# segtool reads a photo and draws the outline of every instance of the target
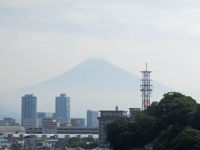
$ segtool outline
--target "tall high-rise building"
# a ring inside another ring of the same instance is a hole
[[[26,128],[36,128],[37,126],[37,97],[32,94],[25,94],[25,96],[22,96],[22,106],[21,111],[22,109],[21,116],[21,122],[22,126],[24,126]]]
[[[98,121],[97,117],[99,116],[99,112],[97,111],[87,110],[87,127],[98,127]]]
[[[55,111],[56,114],[55,114],[57,122],[64,123],[70,123],[70,97],[67,97],[66,94],[62,93],[59,97],[56,97],[56,104],[55,109],[56,113]]]

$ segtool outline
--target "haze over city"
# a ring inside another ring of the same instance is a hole
[[[87,0],[83,1],[79,0],[75,1],[69,0],[65,1],[61,0],[57,1],[49,0],[31,0],[27,1],[21,0],[12,0],[8,1],[0,1],[0,17],[1,21],[0,26],[0,43],[1,47],[0,54],[0,66],[1,70],[0,79],[1,86],[0,91],[2,93],[26,87],[54,77],[65,72],[85,60],[92,57],[100,57],[126,70],[139,76],[144,67],[145,62],[149,62],[149,69],[153,71],[152,78],[157,81],[175,89],[185,92],[191,93],[191,95],[199,98],[199,87],[198,85],[200,73],[199,68],[200,63],[199,58],[199,36],[200,38],[199,26],[200,22],[199,17],[200,13],[199,8],[200,2],[196,0],[189,1],[187,0],[181,1],[177,0],[163,1],[155,0],[149,1],[145,0],[141,1],[129,0],[108,0]]]
[[[0,0],[0,107],[0,149],[57,149],[61,150],[78,148],[103,150],[106,148],[115,150],[148,149],[158,150],[163,149],[200,149],[200,85],[200,68],[200,47],[199,43],[200,37],[200,0],[170,0],[166,1],[156,0],[46,0]]]
[[[198,100],[200,95],[198,85],[200,72],[197,67],[200,65],[199,58],[200,54],[198,41],[200,32],[198,26],[200,22],[198,18],[200,1],[169,1],[166,2],[157,0],[149,1],[132,1],[128,0],[106,1],[92,0],[81,1],[61,0],[57,1],[47,0],[41,1],[37,0],[25,1],[21,0],[17,1],[12,0],[10,1],[0,1],[0,6],[1,10],[0,15],[1,20],[0,27],[0,43],[1,47],[0,54],[0,69],[1,67],[0,81],[1,85],[0,90],[1,95],[31,86],[56,77],[68,71],[77,65],[90,58],[101,58],[139,77],[141,75],[140,71],[145,69],[145,63],[148,62],[149,69],[153,71],[152,75],[152,79],[168,87],[192,96]],[[20,97],[12,100],[14,105],[18,108],[20,107]],[[138,105],[141,101],[136,97],[132,104]],[[55,97],[60,91],[51,96],[52,106]],[[138,83],[138,91],[137,96],[140,96]],[[66,93],[70,95],[69,91],[61,91]],[[1,98],[2,106],[5,102]],[[115,104],[120,103],[118,99]],[[40,99],[39,104],[42,103]],[[138,103],[135,103],[136,99]]]

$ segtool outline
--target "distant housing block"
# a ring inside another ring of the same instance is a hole
[[[98,127],[98,121],[97,117],[99,116],[99,112],[97,111],[87,110],[87,127],[90,127],[88,128],[93,127]]]
[[[85,127],[85,119],[83,118],[71,118],[71,123],[73,127]]]
[[[53,118],[53,113],[47,112],[37,112],[37,119],[38,127],[42,127],[42,119],[51,118]]]
[[[56,134],[57,132],[57,127],[59,127],[59,123],[57,123],[55,119],[43,119],[42,122],[42,133],[45,134]]]
[[[135,117],[140,113],[141,109],[142,108],[129,108],[129,117],[131,122],[134,122],[135,121]]]
[[[107,124],[112,122],[116,120],[117,119],[121,118],[125,118],[127,115],[127,111],[119,111],[118,108],[115,110],[110,110],[100,111],[100,117],[98,117],[99,121],[99,137],[98,146],[101,148],[107,148],[109,147],[109,143],[105,143],[106,136],[105,131],[106,130],[104,130]]]

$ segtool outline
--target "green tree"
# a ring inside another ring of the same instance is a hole
[[[170,125],[168,128],[161,131],[158,136],[155,140],[154,142],[154,146],[153,149],[156,150],[173,150],[174,148],[174,144],[173,146],[172,140],[183,130],[182,126],[176,125]]]
[[[194,111],[197,105],[196,101],[190,97],[184,95],[180,93],[171,93],[173,92],[165,94],[163,99],[159,102],[159,107],[163,109],[164,110],[160,113],[161,117],[160,118],[164,115],[166,115],[166,118],[163,120],[160,121],[165,121],[169,123],[167,124],[176,124],[183,125],[183,126],[187,125],[189,120],[190,114],[190,113]]]
[[[161,131],[166,130],[172,125],[179,126],[180,128],[184,127],[188,125],[188,121],[191,115],[190,115],[195,109],[197,105],[197,103],[190,97],[182,95],[184,94],[174,92],[170,92],[166,94],[165,94],[163,98],[159,103],[155,102],[151,103],[153,104],[145,110],[140,113],[136,118],[135,123],[137,128],[136,129],[137,134],[136,134],[140,140],[139,141],[140,146],[147,144],[154,141],[159,135]]]
[[[143,145],[148,144],[148,143],[153,141],[156,136],[156,130],[155,132],[156,127],[157,119],[153,116],[146,114],[142,112],[142,113],[137,116],[135,120],[135,130],[133,131],[135,136],[136,136],[137,140],[137,142],[134,146],[138,147],[142,147]]]
[[[70,138],[68,143],[68,147],[75,148],[80,147],[80,138],[72,137],[74,138]]]
[[[76,148],[80,147],[86,149],[92,149],[97,147],[98,145],[98,143],[96,139],[89,137],[82,138],[72,137],[74,138],[70,138],[68,142],[68,145],[67,146],[72,148]]]
[[[133,144],[134,140],[134,136],[132,130],[134,129],[133,124],[132,124],[126,119],[119,119],[107,125],[105,129],[106,133],[106,141],[110,143],[110,145],[113,149],[114,150],[127,150],[131,148]]]
[[[196,111],[195,112],[191,114],[190,121],[190,125],[192,128],[200,130],[200,104],[198,104],[196,108]]]
[[[195,129],[187,128],[183,130],[178,136],[173,139],[171,143],[173,144],[173,150],[199,150],[200,148],[200,131]]]
[[[188,96],[186,96],[180,93],[174,92],[170,92],[164,95],[160,102],[154,102],[145,110],[140,113],[136,118],[134,123],[130,123],[126,120],[118,120],[108,125],[106,129],[107,141],[110,142],[111,147],[115,150],[122,149],[129,149],[132,147],[142,147],[147,144],[152,143],[154,144],[154,148],[157,149],[173,150],[176,145],[171,140],[177,137],[187,126],[191,126],[196,129],[200,129],[200,107],[195,100]],[[170,144],[167,143],[170,142]]]

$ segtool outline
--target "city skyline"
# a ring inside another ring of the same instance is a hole
[[[58,95],[58,93],[68,93],[73,99],[71,102],[71,110],[72,117],[84,117],[87,109],[95,110],[110,109],[119,104],[120,109],[127,109],[131,106],[136,107],[141,107],[142,103],[141,98],[140,85],[140,81],[141,77],[138,77],[102,59],[90,59],[75,67],[69,71],[57,77],[50,80],[45,81],[39,84],[25,88],[13,93],[13,92],[7,94],[2,99],[6,100],[2,105],[6,106],[3,108],[8,108],[7,110],[14,107],[15,115],[20,109],[20,105],[18,105],[18,98],[25,93],[34,93],[38,98],[38,110],[41,111],[51,112],[55,111],[55,95]],[[161,99],[164,93],[171,91],[173,90],[155,81],[154,81],[152,82],[154,91],[152,101],[157,101]],[[2,114],[6,113],[1,109]]]
[[[0,113],[0,149],[57,149],[61,150],[70,149],[111,149],[115,150],[144,149],[200,149],[200,85],[200,68],[200,47],[199,43],[200,37],[200,0],[170,0],[166,1],[156,0],[47,0],[0,0]]]

